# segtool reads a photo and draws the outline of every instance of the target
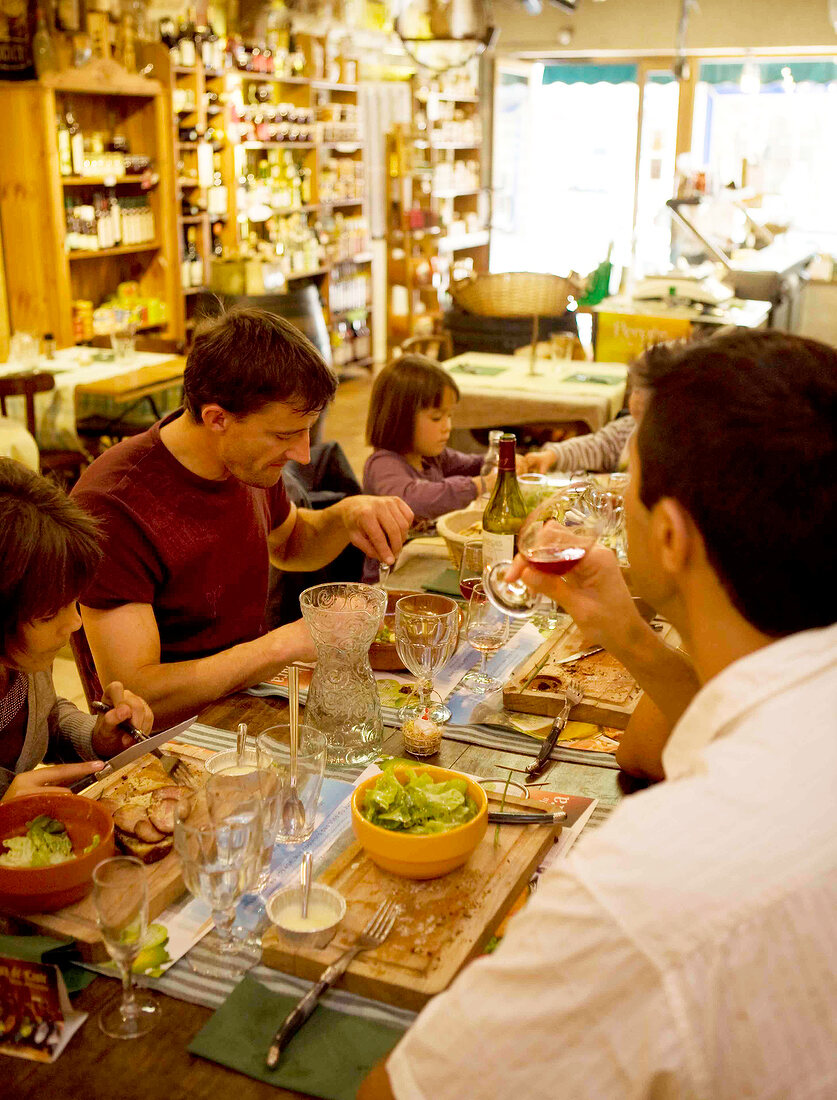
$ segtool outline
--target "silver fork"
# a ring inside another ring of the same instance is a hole
[[[292,1038],[312,1014],[317,1004],[326,991],[338,981],[358,953],[365,950],[379,947],[386,941],[394,926],[399,910],[393,901],[385,900],[361,932],[353,945],[325,970],[320,978],[297,1004],[276,1031],[266,1058],[266,1066],[271,1069],[275,1068],[281,1054]]]
[[[158,749],[152,749],[151,753],[159,759],[168,773],[177,783],[194,791],[198,790],[198,784],[187,765],[179,758],[172,754],[164,754]],[[149,735],[137,730],[131,730],[139,741],[145,741],[149,739]],[[169,768],[165,763],[172,760],[176,762]]]
[[[583,697],[583,693],[579,682],[568,677],[564,684],[564,702],[561,710],[555,719],[552,728],[543,743],[536,759],[526,767],[527,775],[526,783],[531,782],[541,771],[546,764],[562,730],[565,726],[572,708],[580,702]]]

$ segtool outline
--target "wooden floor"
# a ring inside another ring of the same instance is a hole
[[[367,410],[372,383],[371,375],[341,383],[334,402],[328,412],[325,427],[325,439],[338,441],[343,448],[356,475],[360,481],[364,462],[370,451],[364,441],[364,434]],[[78,674],[68,645],[54,663],[53,676],[57,694],[70,700],[86,712],[87,708]]]

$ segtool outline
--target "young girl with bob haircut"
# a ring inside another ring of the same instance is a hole
[[[51,672],[54,659],[81,623],[76,602],[93,576],[101,558],[100,539],[95,522],[55,486],[12,459],[0,458],[0,707],[0,800],[74,782],[103,768],[102,759],[134,744],[133,738],[118,727],[128,721],[147,734],[152,729],[152,714],[146,703],[114,681],[103,692],[113,708],[99,718],[84,713],[67,700],[56,697]],[[53,759],[87,761],[35,769],[49,752]]]
[[[366,462],[363,474],[363,491],[369,494],[398,496],[406,502],[419,520],[432,520],[447,512],[465,507],[486,488],[479,475],[483,456],[455,451],[447,446],[451,430],[451,413],[459,397],[459,391],[449,374],[434,361],[419,355],[406,355],[387,365],[374,382],[366,427],[367,443],[376,449]]]

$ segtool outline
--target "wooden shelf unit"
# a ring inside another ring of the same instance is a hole
[[[113,61],[94,61],[84,68],[70,70],[41,81],[0,82],[0,113],[4,120],[5,155],[0,158],[0,214],[4,236],[9,313],[13,330],[32,332],[39,337],[51,332],[60,348],[74,344],[72,304],[75,299],[92,300],[95,307],[116,290],[119,282],[138,281],[141,295],[161,298],[166,304],[169,319],[163,335],[176,335],[175,317],[177,301],[173,166],[168,136],[169,112],[160,82],[125,71]],[[56,122],[70,104],[83,133],[110,132],[114,124],[126,138],[132,153],[149,155],[158,181],[150,190],[142,187],[144,176],[123,177],[113,182],[121,191],[132,188],[147,198],[155,219],[156,240],[145,245],[119,246],[99,252],[66,253],[65,189],[105,185],[104,179],[60,176]]]
[[[387,141],[389,183],[387,233],[388,344],[390,354],[419,327],[437,324],[449,300],[448,290],[454,268],[468,261],[476,273],[488,271],[490,236],[490,190],[485,183],[486,167],[481,158],[483,121],[480,95],[458,90],[445,92],[434,78],[413,78],[413,124],[394,128]],[[447,114],[455,109],[454,121],[472,124],[472,140],[445,140],[444,121],[433,113]],[[470,174],[457,167],[458,163],[474,161]]]
[[[238,207],[237,179],[256,168],[262,152],[266,153],[289,151],[311,171],[312,201],[299,207],[274,211],[273,218],[307,215],[309,225],[348,209],[348,215],[361,214],[366,200],[366,190],[360,197],[327,199],[321,193],[321,178],[324,167],[331,158],[349,158],[363,162],[363,144],[359,141],[250,141],[234,142],[227,126],[228,139],[222,154],[224,179],[228,187],[228,217],[222,236],[225,247],[232,249],[241,244],[241,237],[249,228]],[[315,113],[330,103],[358,104],[358,85],[297,77],[293,78],[234,70],[224,74],[227,105],[235,95],[245,104],[249,104],[249,87],[253,84],[268,83],[275,86],[274,97],[276,103],[287,102]],[[316,281],[335,350],[335,336],[349,311],[330,311],[333,285],[339,281],[339,273],[350,265],[361,270],[372,261],[372,252],[364,251],[351,256],[336,255],[314,270],[287,276],[289,285],[305,280]],[[366,314],[366,324],[371,326],[371,309],[368,304],[353,313]],[[359,361],[353,360],[343,365],[337,364],[340,370],[357,366]],[[372,366],[372,357],[363,357],[363,366]]]

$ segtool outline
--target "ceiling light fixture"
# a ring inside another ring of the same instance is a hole
[[[497,32],[490,22],[489,14],[484,0],[409,0],[395,20],[395,29],[408,56],[419,66],[438,73],[463,66],[494,44]]]

